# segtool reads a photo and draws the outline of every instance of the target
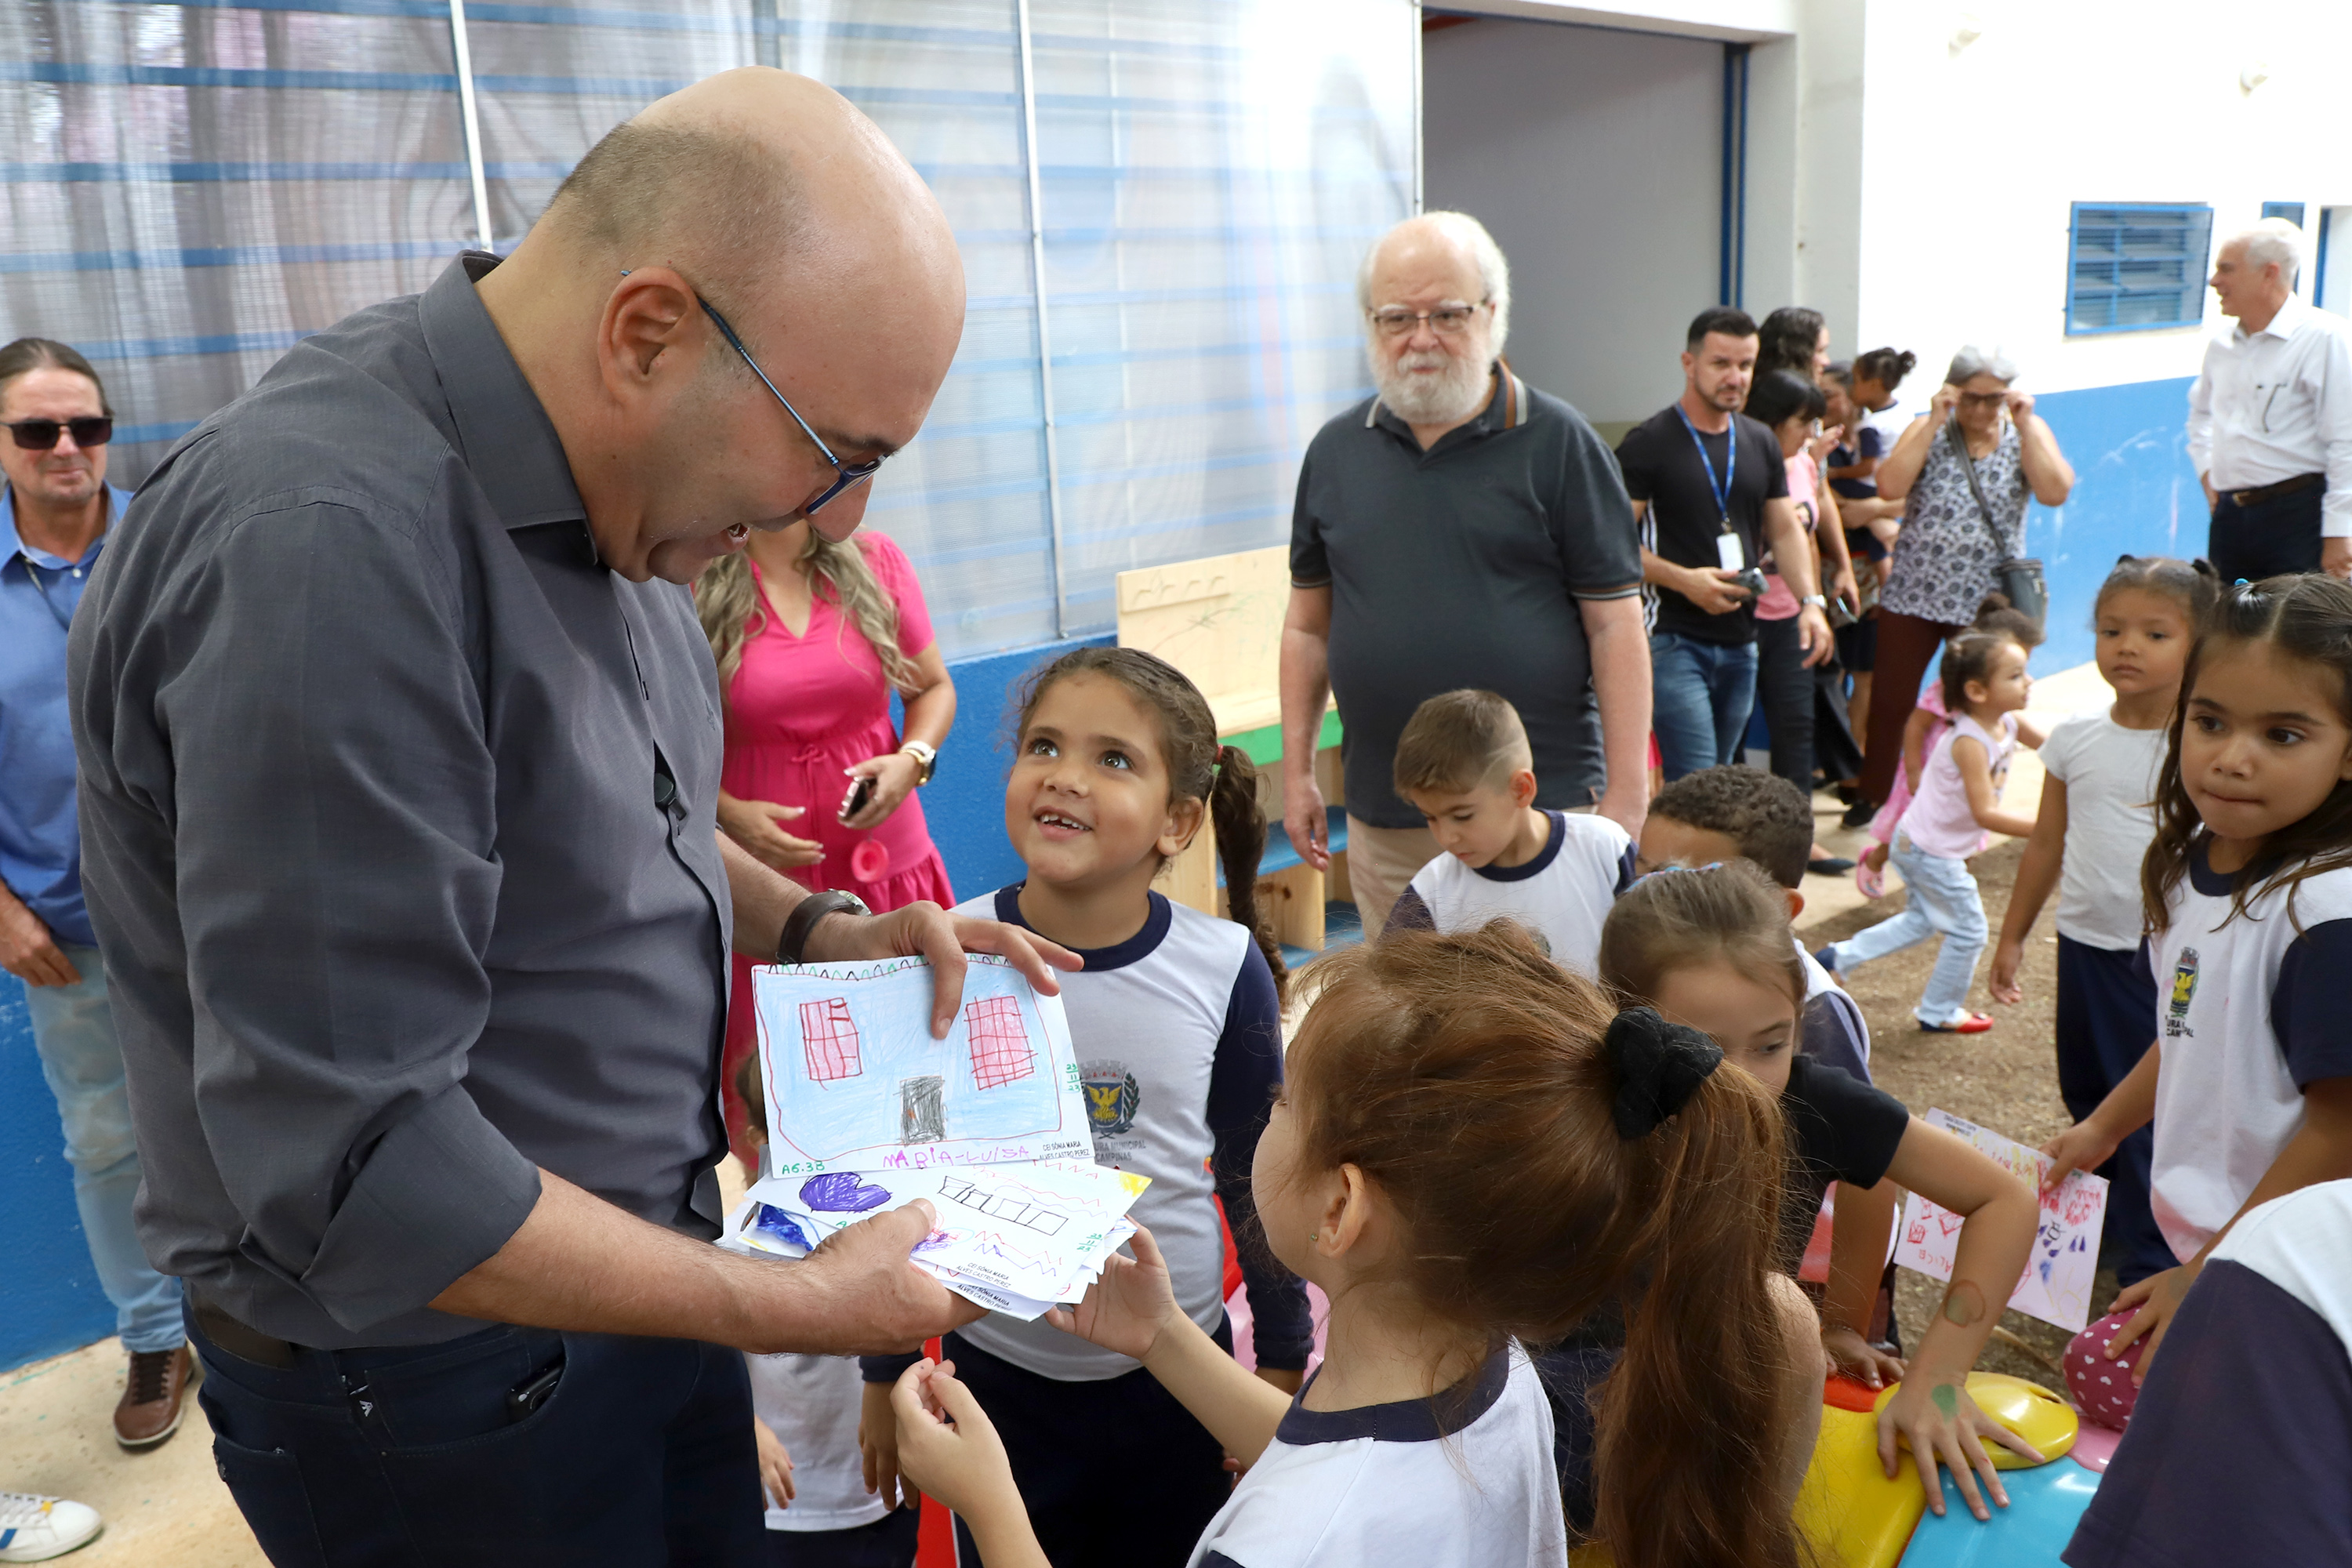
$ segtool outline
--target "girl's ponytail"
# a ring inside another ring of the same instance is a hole
[[[1286,993],[1286,967],[1279,944],[1256,906],[1256,879],[1268,831],[1267,820],[1258,800],[1256,768],[1248,755],[1237,747],[1224,744],[1218,750],[1215,777],[1208,797],[1208,811],[1225,881],[1230,918],[1248,930],[1273,973],[1278,996]]]
[[[1713,1073],[1675,1117],[1625,1147],[1638,1171],[1626,1211],[1642,1217],[1629,1251],[1652,1262],[1644,1286],[1629,1305],[1624,1354],[1597,1394],[1596,1525],[1620,1563],[1794,1568],[1801,1559],[1773,1449],[1795,1414],[1785,1409],[1790,1338],[1767,1285],[1780,1186],[1781,1118],[1770,1097],[1742,1072]]]

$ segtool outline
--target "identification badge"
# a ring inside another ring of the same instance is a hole
[[[1741,540],[1736,531],[1726,529],[1716,537],[1720,565],[1724,570],[1737,572],[1744,569],[1746,563]]]

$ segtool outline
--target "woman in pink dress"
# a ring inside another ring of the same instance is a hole
[[[718,810],[719,826],[752,856],[813,889],[835,889],[854,893],[878,913],[927,899],[950,909],[957,900],[915,795],[953,722],[957,700],[913,568],[895,541],[866,530],[844,544],[827,542],[803,519],[783,531],[752,532],[744,554],[714,561],[695,585],[698,611],[713,649],[725,698],[725,753]],[[738,955],[721,1073],[730,1147],[756,1171],[734,1077],[756,1039],[747,958]],[[841,816],[849,795],[865,780],[872,780],[871,798],[853,816]],[[905,702],[905,733],[893,732],[889,700],[894,689]]]

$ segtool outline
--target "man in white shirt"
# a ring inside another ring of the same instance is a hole
[[[2352,578],[2352,324],[2294,296],[2293,287],[2305,248],[2299,226],[2272,217],[2222,243],[2210,281],[2225,316],[2237,318],[2232,331],[2210,342],[2189,400],[2189,450],[2212,509],[2207,556],[2225,582],[2314,570]]]

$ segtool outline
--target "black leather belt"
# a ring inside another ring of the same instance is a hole
[[[2325,475],[2320,473],[2306,473],[2266,486],[2229,492],[2233,502],[2242,509],[2253,507],[2325,483]]]
[[[193,1314],[199,1328],[211,1342],[224,1352],[257,1364],[279,1369],[293,1367],[298,1352],[306,1348],[259,1332],[227,1314],[191,1289]]]

